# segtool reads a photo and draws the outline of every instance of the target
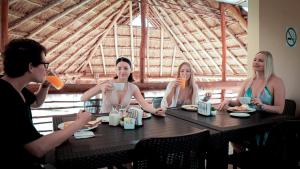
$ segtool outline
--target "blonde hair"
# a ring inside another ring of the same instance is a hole
[[[270,78],[274,73],[273,64],[273,58],[272,54],[268,51],[261,51],[259,52],[255,55],[261,54],[265,56],[264,65],[264,77],[266,84]],[[256,76],[256,74],[254,71],[254,76]]]
[[[190,63],[186,62],[184,62],[180,64],[178,68],[177,77],[178,79],[180,76],[180,69],[181,69],[183,65],[187,65],[190,69],[191,73],[190,77],[187,82],[187,86],[191,87],[192,88],[193,88],[194,78],[193,72],[191,67]]]

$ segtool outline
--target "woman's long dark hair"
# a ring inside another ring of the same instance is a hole
[[[119,57],[116,61],[116,65],[120,62],[124,62],[128,63],[131,69],[132,69],[132,67],[131,63],[129,59],[124,57]],[[134,82],[133,76],[131,72],[128,78],[128,82]],[[117,74],[114,78],[115,79],[119,78],[118,77]]]

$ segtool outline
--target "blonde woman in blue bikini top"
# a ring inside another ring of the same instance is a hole
[[[262,111],[278,114],[282,114],[284,109],[285,101],[285,87],[282,79],[275,75],[273,71],[273,58],[271,53],[267,51],[261,51],[256,54],[253,60],[252,64],[253,72],[253,77],[246,80],[241,89],[238,95],[238,98],[242,96],[251,97],[251,102],[254,108],[258,110],[264,110]],[[222,102],[218,107],[218,110],[226,110],[230,106],[239,106],[242,104],[237,100],[227,100]]]

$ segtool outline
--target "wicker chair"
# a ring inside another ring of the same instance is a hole
[[[255,149],[254,152],[249,152],[252,151],[251,146],[247,145],[242,145],[245,147],[250,148],[250,151],[248,152],[236,153],[234,150],[233,155],[230,156],[229,161],[230,164],[233,164],[233,169],[237,169],[238,164],[241,162],[238,162],[246,157],[243,156],[249,156],[249,154],[257,153]],[[296,110],[296,102],[294,100],[286,99],[285,102],[284,111],[283,109],[283,114],[288,115],[295,116]]]
[[[277,169],[284,169],[282,168],[291,169],[300,169],[300,120],[288,120],[284,122],[276,125],[270,130],[268,138],[265,145],[255,150],[243,152],[235,154],[236,165],[242,169],[250,169],[254,168],[259,169],[264,169],[268,168]]]
[[[134,152],[134,156],[133,169],[155,169],[159,168],[168,169],[205,169],[205,158],[206,154],[207,142],[209,138],[209,130],[204,130],[204,131],[194,134],[175,137],[157,138],[150,138],[139,141],[136,146]]]

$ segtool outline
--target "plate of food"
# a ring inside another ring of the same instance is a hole
[[[248,117],[251,115],[247,113],[230,113],[230,116],[239,117]]]
[[[98,127],[98,125],[102,122],[97,119],[96,120],[90,121],[85,125],[84,126],[81,130],[80,128],[80,131],[85,131],[94,129]],[[73,123],[75,121],[65,121],[67,122],[63,122],[59,124],[58,123],[58,127],[59,129],[63,129],[67,127]]]
[[[146,119],[152,117],[152,114],[150,113],[143,112],[143,117],[141,118]]]
[[[102,117],[97,117],[97,120],[101,121],[103,123],[108,123],[109,121],[109,116],[100,116]]]
[[[245,104],[244,104],[240,106],[229,107],[227,110],[231,112],[235,112],[238,113],[236,112],[243,113],[247,113],[254,112],[257,110],[254,108],[252,108]]]
[[[190,111],[197,111],[198,110],[198,106],[196,105],[185,105],[181,106],[182,109]]]

